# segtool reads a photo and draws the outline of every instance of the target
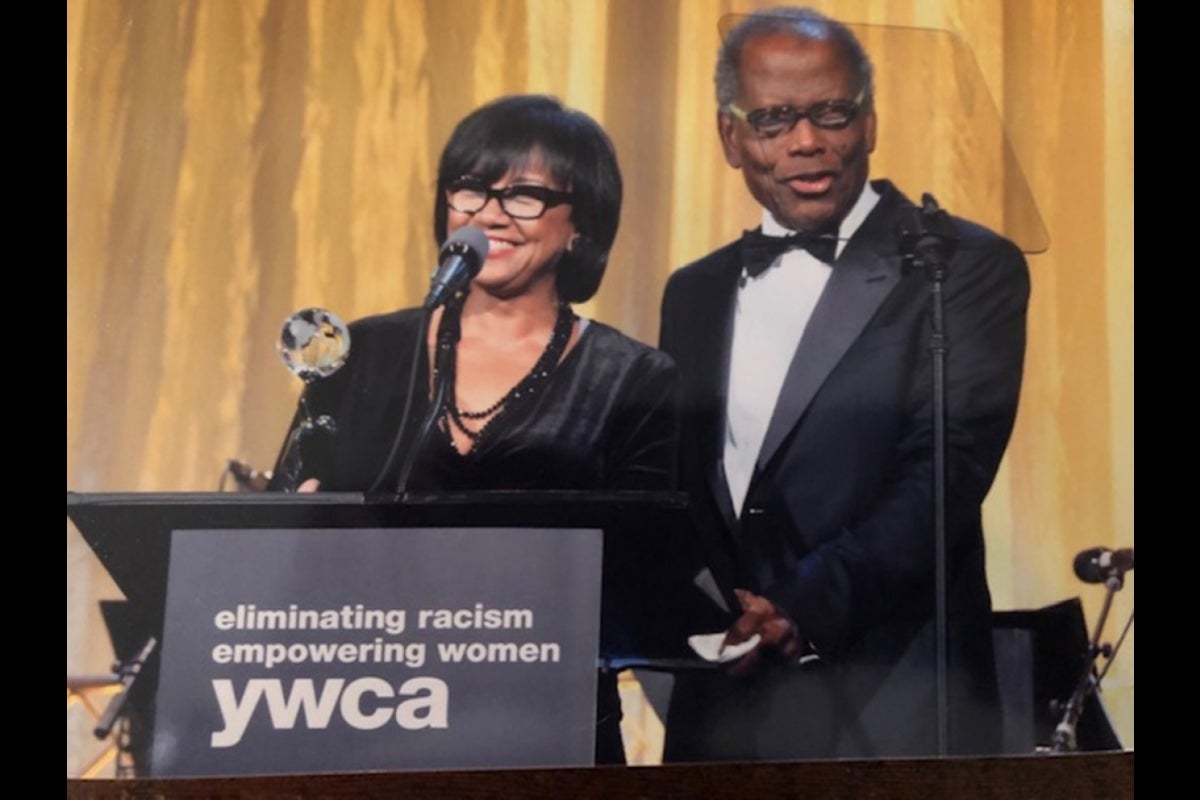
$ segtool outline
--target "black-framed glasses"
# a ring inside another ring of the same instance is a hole
[[[790,131],[803,119],[808,119],[815,127],[826,130],[841,130],[850,125],[858,115],[865,89],[853,100],[832,100],[815,103],[803,109],[788,105],[779,105],[745,111],[732,102],[726,106],[729,113],[749,124],[760,138],[771,139]]]
[[[571,202],[574,197],[573,193],[560,191],[534,184],[516,184],[498,189],[485,186],[475,180],[460,180],[451,184],[447,192],[447,204],[455,211],[472,215],[481,211],[491,198],[495,198],[504,212],[514,219],[529,220],[540,218],[548,209]]]

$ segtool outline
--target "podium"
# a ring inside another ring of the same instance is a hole
[[[158,777],[305,773],[374,770],[585,766],[591,762],[598,669],[686,662],[688,622],[702,596],[691,587],[698,564],[686,534],[686,497],[680,493],[473,492],[374,500],[359,494],[67,494],[68,515],[127,599],[105,613],[118,657],[157,641],[128,699],[133,761],[139,775]]]
[[[678,621],[689,614],[673,581],[691,579],[690,551],[675,527],[686,503],[680,495],[480,494],[413,498],[406,504],[373,503],[359,495],[189,494],[121,494],[87,495],[68,493],[68,515],[127,598],[123,603],[104,603],[105,616],[119,658],[136,652],[148,636],[162,635],[164,650],[170,650],[170,631],[162,630],[171,576],[172,531],[393,529],[401,537],[407,528],[464,525],[472,516],[481,530],[499,526],[604,530],[604,550],[600,580],[604,612],[598,654],[621,664],[670,662],[688,629]],[[252,777],[212,777],[184,780],[157,776],[150,770],[156,695],[160,681],[160,649],[150,658],[129,703],[142,771],[135,780],[67,780],[68,797],[107,798],[163,794],[175,797],[409,796],[430,797],[528,796],[533,797],[642,797],[650,795],[733,797],[805,794],[853,795],[869,784],[882,796],[919,797],[983,794],[994,797],[1030,797],[1047,791],[1079,798],[1133,797],[1133,753],[1082,753],[1073,755],[706,765],[595,769],[401,770],[259,775]],[[624,632],[617,626],[622,610],[648,603],[656,613],[632,615],[643,623]]]

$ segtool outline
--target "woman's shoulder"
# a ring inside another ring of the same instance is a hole
[[[673,360],[669,355],[626,334],[607,324],[589,319],[585,338],[592,353],[604,363],[614,366],[633,367],[655,372],[674,372],[676,368]]]
[[[382,371],[390,371],[395,364],[410,361],[414,342],[420,331],[421,309],[405,309],[362,317],[349,323],[349,351],[345,366],[329,379],[322,382],[331,384],[331,391],[339,385],[369,378]]]
[[[369,348],[373,350],[380,348],[386,349],[401,345],[407,348],[412,338],[420,329],[422,310],[417,307],[367,316],[355,320],[348,325],[350,336],[351,354],[356,349]]]
[[[409,308],[395,311],[371,315],[357,319],[349,324],[348,327],[352,335],[356,333],[367,336],[386,335],[405,330],[414,330],[419,327],[421,321],[422,309],[418,308]]]

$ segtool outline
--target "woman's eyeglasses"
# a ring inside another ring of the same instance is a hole
[[[573,193],[554,190],[543,186],[528,184],[517,184],[498,189],[485,186],[475,181],[457,181],[451,184],[447,192],[447,204],[455,211],[472,215],[481,211],[492,198],[496,199],[505,213],[514,219],[529,220],[540,218],[549,208],[572,202]]]

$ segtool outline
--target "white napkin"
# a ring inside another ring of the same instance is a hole
[[[721,648],[726,636],[726,632],[722,631],[717,633],[692,635],[688,638],[688,642],[694,652],[707,661],[714,663],[724,663],[735,660],[752,650],[760,642],[760,636],[755,634],[745,641],[735,645],[731,645]]]

